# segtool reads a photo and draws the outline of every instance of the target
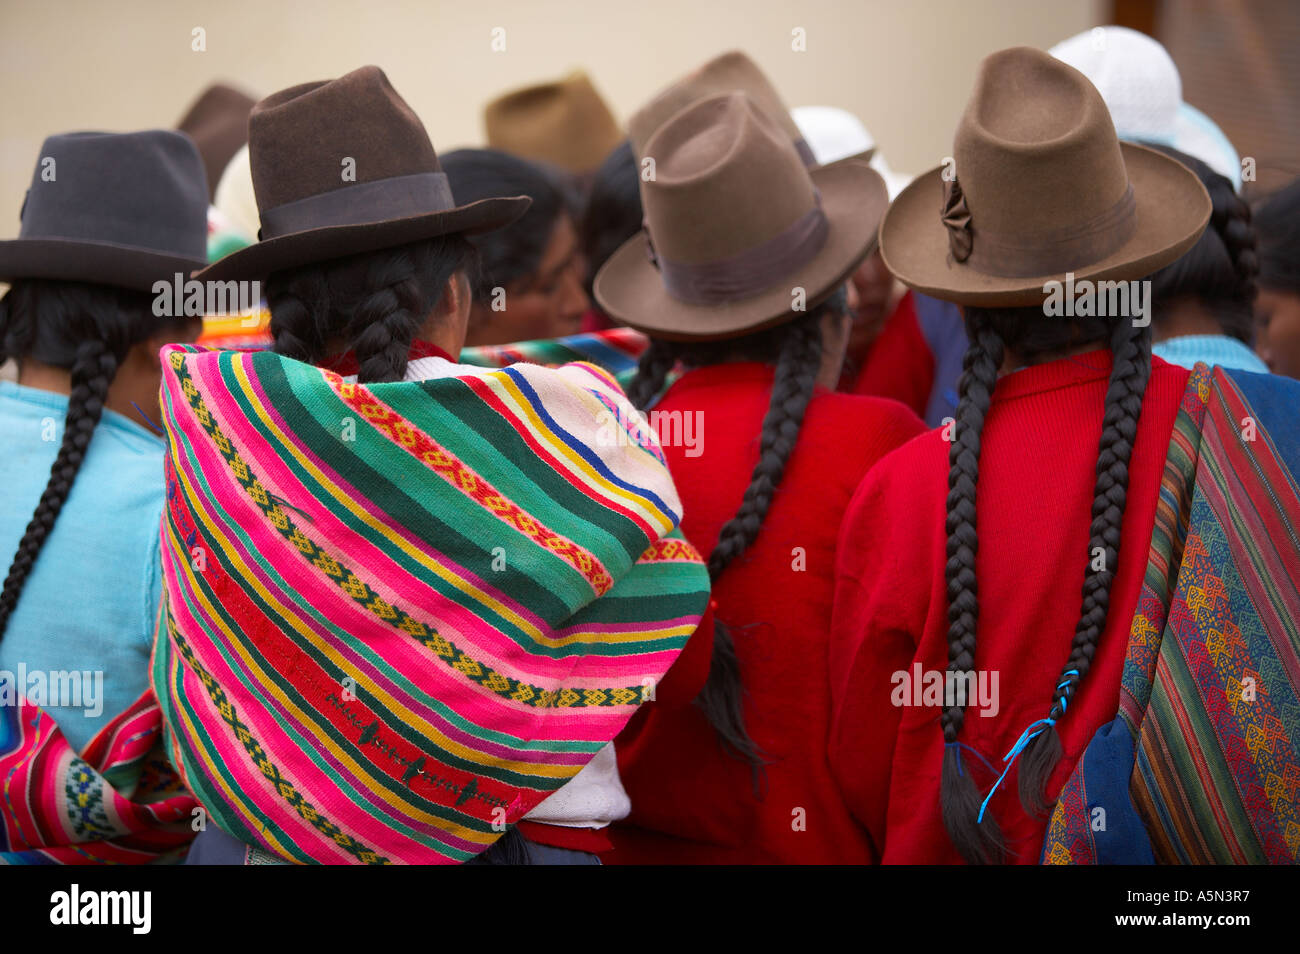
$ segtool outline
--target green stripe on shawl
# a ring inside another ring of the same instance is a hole
[[[276,407],[296,436],[332,468],[342,467],[351,477],[350,483],[363,487],[368,498],[390,512],[404,514],[404,526],[419,540],[437,540],[443,552],[486,552],[484,565],[490,569],[492,556],[451,525],[425,509],[383,473],[371,467],[362,456],[347,448],[345,443],[324,428],[298,404],[291,417],[284,407]],[[449,600],[479,615],[490,611],[386,539],[348,509],[331,504],[330,513],[418,580]],[[569,610],[549,590],[508,562],[498,588],[509,591],[545,619],[563,619]],[[507,619],[493,615],[492,623],[529,651],[559,657],[566,654],[534,642],[530,636]],[[277,440],[260,419],[252,415],[251,405],[241,390],[234,390],[235,398],[249,416],[249,425],[268,440]],[[279,459],[295,478],[310,488],[320,485],[293,456],[285,455]],[[422,490],[436,478],[426,475],[411,485]],[[351,413],[340,401],[341,418]],[[279,370],[272,367],[265,376],[273,379]],[[359,437],[366,428],[358,425]]]
[[[458,728],[492,742],[526,751],[561,753],[580,752],[595,753],[602,745],[581,740],[533,740],[526,743],[516,736],[478,726],[459,716],[440,700],[416,687],[402,672],[386,661],[366,642],[349,642],[349,648],[392,682],[396,688],[405,690],[418,702],[425,705]],[[223,508],[218,499],[210,498],[209,504],[219,517],[225,532],[238,540],[249,553],[253,562],[270,578],[273,588],[283,592],[292,590],[289,584],[256,548],[237,520]],[[206,580],[200,574],[196,579],[217,614],[249,653],[275,675],[276,670],[251,641],[242,638],[242,629],[238,621],[228,614]],[[347,633],[310,602],[301,602],[291,606],[299,615],[313,620],[338,639]],[[310,643],[295,640],[295,645],[323,669],[341,677],[347,674]],[[226,648],[226,636],[204,628],[208,636],[233,668],[242,670],[243,666]],[[254,590],[248,589],[244,595],[272,620],[285,618]],[[393,728],[418,747],[432,746],[432,742],[403,723]],[[229,575],[241,574],[218,547],[208,557]],[[511,777],[512,784],[531,784],[535,787],[544,787],[535,776]],[[280,725],[292,732],[278,713],[272,713]],[[446,753],[452,765],[463,761],[457,756]],[[190,451],[187,437],[182,434],[177,436]],[[458,765],[466,770],[477,770],[477,766]],[[287,690],[290,685],[287,681],[280,684]],[[191,466],[198,466],[190,455]],[[172,533],[173,546],[178,543]],[[329,731],[337,733],[331,724]],[[286,619],[286,630],[291,629]]]

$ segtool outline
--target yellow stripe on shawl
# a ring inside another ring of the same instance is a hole
[[[544,423],[528,398],[524,396],[516,382],[504,370],[479,376],[529,429],[537,440],[550,448],[554,455],[567,461],[571,472],[590,488],[605,497],[619,502],[642,517],[646,522],[658,528],[660,535],[668,534],[674,527],[672,518],[646,497],[618,486],[603,476],[566,441],[555,433]],[[582,393],[603,411],[608,409],[593,397]],[[575,385],[571,385],[575,394],[582,391]],[[665,471],[663,475],[666,485],[669,477]]]
[[[468,580],[443,566],[392,528],[387,527],[382,520],[364,509],[345,491],[331,480],[272,419],[252,388],[244,361],[237,357],[232,362],[237,380],[248,402],[264,425],[273,433],[278,441],[329,495],[358,519],[425,568],[458,591],[512,623],[540,645],[560,647],[591,640],[591,635],[579,632],[567,637],[553,637]],[[627,643],[645,640],[645,633],[600,633],[601,640],[608,643]],[[677,627],[671,635],[694,631],[691,627]]]
[[[473,764],[491,767],[501,767],[525,777],[566,779],[574,774],[570,766],[517,762],[493,757],[483,758],[485,754],[450,739],[378,685],[372,685],[369,690],[392,712],[431,742]],[[239,576],[263,598],[292,627],[293,631],[341,670],[347,671],[352,667],[341,654],[318,636],[293,607],[282,602],[257,579],[246,563],[239,558],[229,538],[203,508],[194,507],[193,514],[206,528],[210,539],[217,543]],[[311,721],[267,676],[265,670],[245,650],[242,644],[226,626],[200,588],[194,585],[191,564],[183,557],[180,562],[191,581],[190,589],[202,605],[207,616],[226,638],[227,642],[256,674],[260,684],[292,712],[301,725]],[[331,750],[359,776],[373,776],[351,757],[331,746]],[[195,490],[184,468],[176,467],[175,471],[187,497],[193,501]],[[384,800],[395,806],[405,801],[383,789]],[[428,822],[442,828],[447,820],[427,816]],[[172,533],[174,554],[181,542]],[[412,811],[420,818],[426,817],[422,811],[411,805]]]

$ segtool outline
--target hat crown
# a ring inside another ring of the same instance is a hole
[[[576,173],[586,172],[597,167],[624,137],[611,112],[585,72],[575,71],[557,81],[533,85],[507,93],[490,102],[485,108],[484,121],[487,145],[530,160],[549,163]]]
[[[655,162],[655,178],[642,180],[641,189],[647,228],[657,256],[686,265],[711,263],[738,255],[778,236],[817,206],[816,190],[804,164],[787,135],[745,92],[734,92],[710,97],[682,111],[650,138],[646,152]]]
[[[1054,235],[1096,221],[1124,199],[1130,184],[1117,137],[1104,101],[1094,86],[1076,70],[1045,53],[1029,48],[1014,48],[990,55],[983,63],[972,96],[961,119],[954,140],[955,173],[970,210],[972,228],[977,245],[981,231],[1000,236]]]
[[[195,145],[186,135],[168,130],[149,130],[130,133],[79,132],[50,136],[44,142],[21,213],[20,240],[51,239],[120,245],[200,262],[206,260],[207,185],[202,161]]]
[[[1182,101],[1181,79],[1177,66],[1164,46],[1149,36],[1126,27],[1104,26],[1078,34],[1051,48],[1048,53],[1084,74],[1098,90],[1107,105],[1118,135],[1127,139],[1167,142],[1172,139]]]
[[[637,159],[647,155],[649,143],[655,132],[686,107],[712,96],[735,91],[742,91],[748,94],[764,113],[774,120],[791,140],[803,144],[803,137],[776,88],[751,58],[741,51],[730,51],[712,59],[684,78],[664,89],[628,120],[628,133]]]
[[[270,95],[255,105],[249,120],[250,167],[259,212],[356,185],[411,175],[442,172],[436,152],[421,121],[377,66],[365,66],[335,80],[301,84]]]

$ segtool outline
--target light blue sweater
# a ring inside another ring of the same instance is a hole
[[[1154,345],[1152,349],[1153,353],[1168,362],[1190,369],[1198,362],[1203,362],[1211,366],[1268,374],[1268,367],[1247,345],[1235,338],[1224,335],[1187,335],[1167,339]]]
[[[101,727],[135,701],[149,684],[148,667],[162,585],[159,552],[160,523],[164,500],[163,441],[143,426],[105,409],[62,510],[33,567],[0,644],[0,678],[13,682],[25,672],[25,694],[58,688],[62,695],[42,703],[79,753]],[[6,573],[49,477],[63,435],[68,397],[0,380],[0,546],[0,573]]]

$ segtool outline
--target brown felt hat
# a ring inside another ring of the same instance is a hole
[[[885,265],[906,285],[931,296],[957,303],[984,306],[1035,306],[1047,299],[1046,282],[1064,282],[1067,272],[1076,280],[1139,281],[1183,255],[1197,240],[1209,221],[1212,203],[1197,176],[1176,161],[1150,149],[1119,141],[1103,98],[1083,74],[1040,50],[1020,46],[994,53],[982,62],[974,90],[954,138],[953,167],[941,167],[917,177],[895,200],[881,226],[880,243]]]
[[[656,159],[656,177],[640,184],[646,229],[620,247],[598,272],[594,285],[595,298],[609,315],[653,336],[678,340],[731,338],[787,321],[811,309],[840,286],[875,246],[877,227],[889,201],[883,179],[865,163],[847,162],[808,170],[785,131],[745,92],[715,95],[686,107],[653,135],[647,146]]]
[[[757,106],[778,124],[795,145],[806,166],[815,166],[816,159],[776,88],[753,60],[743,52],[731,51],[713,58],[685,77],[663,90],[631,117],[628,124],[629,137],[636,157],[640,159],[650,154],[647,150],[648,142],[657,130],[687,106],[714,95],[736,91],[746,92]]]
[[[489,102],[484,112],[487,145],[526,159],[545,162],[578,174],[596,169],[625,136],[608,107],[584,72],[576,71],[559,81],[530,86],[503,95]]]
[[[191,106],[178,125],[178,130],[190,136],[202,157],[209,188],[209,200],[215,195],[216,186],[227,164],[248,140],[248,119],[255,102],[254,98],[228,85],[217,83],[207,88]]]
[[[475,234],[508,225],[525,211],[531,200],[523,196],[484,199],[458,206],[423,124],[376,66],[366,66],[335,80],[303,84],[273,94],[256,104],[249,119],[250,166],[261,226],[258,243],[228,255],[197,274],[198,280],[259,279],[275,271],[455,233]]]

